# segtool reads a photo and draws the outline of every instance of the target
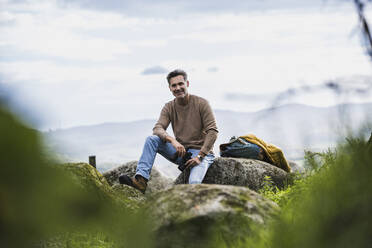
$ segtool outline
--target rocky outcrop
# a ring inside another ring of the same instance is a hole
[[[139,209],[143,202],[143,198],[138,191],[128,186],[124,187],[112,187],[108,183],[104,176],[93,167],[86,163],[69,163],[61,165],[61,169],[68,172],[72,180],[82,189],[86,191],[92,192],[102,200],[115,203],[128,209],[135,210]]]
[[[289,180],[289,174],[283,170],[265,162],[257,160],[240,158],[226,158],[220,157],[215,159],[214,163],[210,167],[202,183],[211,184],[217,184],[241,186],[245,186],[252,190],[257,191],[263,187],[265,176],[269,176],[274,185],[281,188],[285,185],[287,180]],[[179,175],[175,181],[175,184],[180,184],[187,183],[187,179],[190,171],[186,170]]]
[[[169,189],[150,196],[145,206],[154,220],[157,241],[158,247],[205,247],[216,238],[221,239],[227,244],[231,242],[239,242],[239,240],[252,234],[252,229],[257,225],[264,225],[270,217],[274,216],[279,208],[275,203],[250,190],[245,187],[241,187],[222,185],[198,184],[196,185],[177,185]]]
[[[109,184],[112,185],[119,184],[119,180],[118,179],[121,174],[125,174],[131,177],[133,177],[135,174],[138,161],[131,161],[120,166],[103,173],[103,175],[106,179]],[[146,194],[152,193],[155,192],[169,188],[172,184],[172,180],[167,178],[160,174],[160,173],[156,168],[152,168],[151,175],[146,192]]]
[[[82,188],[88,190],[92,189],[96,190],[101,198],[114,197],[114,193],[111,187],[103,176],[92,166],[86,163],[67,163],[61,165],[61,168],[69,173],[70,177],[74,180],[74,182]]]
[[[114,184],[112,187],[112,188],[116,193],[121,195],[121,197],[122,197],[129,200],[133,202],[136,202],[136,206],[141,207],[142,207],[146,199],[142,193],[136,189],[132,187],[126,185],[118,184]]]

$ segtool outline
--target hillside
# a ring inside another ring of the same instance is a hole
[[[315,107],[297,104],[284,105],[274,109],[268,109],[256,112],[236,112],[220,110],[215,110],[216,118],[219,130],[219,135],[214,151],[219,154],[218,144],[227,142],[231,136],[252,133],[268,142],[275,144],[283,149],[288,159],[293,160],[301,159],[304,150],[309,148],[317,150],[324,149],[334,144],[339,134],[345,131],[345,127],[349,126],[355,130],[369,119],[371,123],[372,109],[372,103],[365,104],[347,104],[324,108]],[[152,128],[156,120],[142,120],[133,122],[117,123],[106,123],[89,126],[82,126],[52,131],[44,133],[50,148],[57,151],[63,159],[74,161],[87,161],[88,155],[96,155],[98,168],[103,171],[122,163],[133,160],[137,160],[140,155],[145,137],[152,134]],[[173,177],[177,175],[177,169],[159,156],[155,163],[164,174]]]

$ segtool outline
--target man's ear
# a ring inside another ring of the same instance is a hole
[[[187,85],[188,88],[189,86],[189,82],[188,80],[186,85]]]

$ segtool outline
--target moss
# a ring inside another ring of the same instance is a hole
[[[182,247],[202,248],[209,247],[220,247],[224,245],[227,247],[236,247],[236,245],[249,236],[255,235],[252,231],[255,227],[255,223],[243,215],[232,215],[225,213],[217,213],[213,216],[199,216],[177,224],[173,223],[161,227],[157,232],[156,238],[157,247],[165,248]]]
[[[236,200],[232,200],[226,199],[227,200],[222,200],[221,203],[223,206],[231,208],[235,211],[238,212],[244,212],[246,209],[244,203],[237,202]]]
[[[238,195],[240,200],[243,201],[247,201],[251,200],[251,197],[247,194],[243,194],[241,193]]]
[[[75,181],[77,183],[83,187],[94,187],[98,188],[107,194],[112,194],[112,190],[110,186],[107,182],[105,178],[93,167],[90,165],[86,163],[68,163],[60,165],[62,168],[70,173],[72,177]]]
[[[71,177],[79,186],[88,191],[93,192],[98,195],[100,199],[113,202],[118,205],[132,210],[138,210],[143,204],[144,200],[141,193],[133,188],[120,186],[119,185],[112,188],[108,183],[104,176],[93,167],[86,163],[66,163],[59,166],[68,172]]]
[[[222,204],[228,208],[231,208],[238,213],[241,212],[243,213],[248,211],[246,204],[253,199],[250,197],[249,193],[245,192],[240,192],[236,195],[234,195],[234,197],[229,196],[231,195],[224,196],[226,197],[222,200],[221,201]]]
[[[265,200],[257,194],[244,187],[240,187],[221,185],[215,185],[202,184],[198,185],[178,185],[171,189],[153,195],[146,206],[151,212],[157,223],[156,234],[158,247],[217,247],[221,244],[225,244],[228,247],[233,247],[244,239],[249,236],[255,235],[252,231],[255,225],[261,225],[266,217],[271,216],[271,212],[275,212],[275,204],[265,204]],[[265,210],[260,210],[257,203],[265,206]],[[274,209],[268,209],[270,205]]]
[[[56,236],[48,240],[39,243],[36,247],[45,248],[103,248],[113,248],[117,247],[114,241],[109,238],[106,234],[98,232],[94,233],[94,232],[89,233],[79,232],[66,232],[66,233]]]
[[[120,202],[120,201],[124,203],[128,208],[136,211],[141,209],[145,203],[146,197],[139,191],[129,186],[117,184],[114,184],[112,188],[115,194],[115,196],[116,200]]]

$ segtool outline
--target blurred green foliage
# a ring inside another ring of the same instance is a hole
[[[141,211],[134,211],[133,203],[114,192],[104,179],[95,169],[79,164],[70,164],[60,165],[51,159],[42,148],[41,140],[38,132],[26,126],[9,112],[0,105],[0,164],[2,170],[0,174],[0,241],[1,247],[100,247],[151,247],[150,225]],[[96,173],[96,179],[93,175],[84,176],[84,173]]]
[[[363,137],[349,137],[346,142],[333,151],[329,150],[322,153],[306,153],[307,174],[296,179],[294,184],[282,190],[272,188],[269,183],[262,193],[279,204],[282,208],[280,217],[272,222],[268,229],[260,231],[266,233],[269,242],[259,242],[253,247],[271,247],[275,248],[308,247],[372,247],[372,186],[371,182],[372,176],[372,146],[365,142]]]
[[[292,187],[291,185],[293,184],[285,185],[285,187],[281,189],[276,186],[270,176],[265,176],[264,179],[263,186],[259,191],[260,194],[276,203],[280,206],[281,206],[283,201],[288,201],[287,196],[291,191]]]

